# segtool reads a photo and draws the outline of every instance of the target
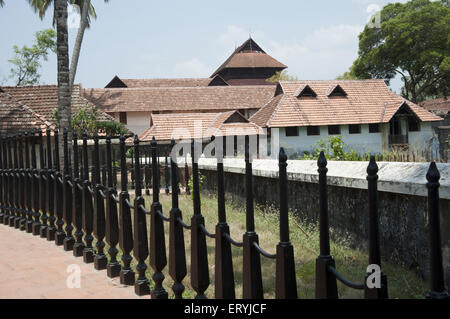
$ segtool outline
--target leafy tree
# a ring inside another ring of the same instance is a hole
[[[359,78],[356,76],[354,71],[352,67],[351,68],[350,66],[349,71],[343,73],[343,74],[336,77],[336,80],[355,80]]]
[[[80,135],[84,132],[92,136],[95,133],[101,133],[108,134],[112,136],[117,136],[121,134],[127,134],[128,132],[123,123],[121,123],[114,121],[105,121],[98,120],[99,116],[97,107],[82,106],[78,110],[78,111],[73,114],[71,123],[72,129]],[[58,118],[58,109],[54,109],[53,118],[56,121]]]
[[[81,45],[85,29],[89,26],[90,16],[96,17],[95,11],[91,4],[90,0],[27,0],[35,11],[39,13],[39,17],[42,19],[52,3],[54,4],[53,19],[53,24],[56,24],[57,38],[58,97],[58,103],[59,115],[57,123],[61,129],[67,128],[70,134],[71,130],[71,94],[80,52]],[[78,5],[82,10],[82,15],[72,58],[73,63],[69,69],[68,34],[68,27],[67,23],[68,15],[68,3]],[[63,158],[61,155],[60,160],[61,167],[64,167]],[[60,143],[60,148],[63,147],[61,138]]]
[[[281,81],[296,81],[298,80],[297,76],[292,76],[288,74],[286,70],[282,70],[284,71],[279,71],[274,74],[274,75],[267,79],[265,80],[269,82],[274,83]]]
[[[7,61],[13,64],[13,66],[10,71],[10,78],[13,78],[17,86],[35,84],[39,83],[40,73],[39,75],[39,70],[42,60],[47,61],[49,51],[56,52],[56,45],[55,41],[56,37],[56,32],[52,29],[41,30],[35,33],[35,43],[30,47],[24,45],[21,49],[16,45],[13,46],[15,57]]]
[[[414,102],[419,102],[428,96],[447,96],[450,88],[450,37],[450,14],[449,1],[412,0],[406,3],[395,3],[387,5],[381,10],[380,28],[367,25],[359,37],[359,55],[352,68],[357,78],[382,78],[388,82],[397,75],[400,75],[404,84],[402,95]]]

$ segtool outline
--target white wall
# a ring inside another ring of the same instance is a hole
[[[135,134],[140,135],[147,129],[151,126],[150,125],[151,112],[127,112],[127,122],[126,127],[130,130]]]
[[[344,142],[346,144],[352,149],[361,154],[366,152],[377,153],[381,153],[383,150],[383,134],[387,140],[386,135],[381,132],[386,129],[387,126],[380,124],[380,133],[369,133],[369,129],[368,124],[361,124],[361,133],[357,134],[349,134],[348,125],[341,125],[341,135]],[[311,151],[320,139],[326,139],[330,136],[328,133],[328,126],[320,126],[320,135],[314,136],[308,136],[306,127],[299,127],[299,135],[294,137],[288,137],[285,133],[285,128],[280,128],[280,146],[285,148],[289,154],[298,153],[302,154],[305,151]]]
[[[431,122],[421,122],[420,125],[420,131],[416,132],[408,132],[408,139],[410,147],[411,148],[419,150],[426,147],[431,145],[431,140],[434,135],[434,132],[432,127]]]

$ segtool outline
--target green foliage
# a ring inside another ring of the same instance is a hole
[[[39,70],[42,60],[47,61],[49,51],[56,52],[56,31],[52,29],[41,30],[35,33],[35,43],[30,47],[24,46],[20,49],[17,45],[13,45],[14,55],[12,59],[8,60],[13,66],[10,71],[10,78],[13,78],[17,86],[22,85],[38,84],[40,77]]]
[[[199,170],[198,174],[199,188],[200,191],[201,189],[203,184],[206,178]],[[189,189],[191,190],[191,199],[193,199],[193,176],[190,176],[190,178],[188,182]]]
[[[132,147],[130,147],[126,152],[125,156],[128,158],[132,158],[134,155],[134,146]]]
[[[312,145],[313,151],[312,153],[305,153],[301,159],[310,160],[314,160],[318,159],[319,155],[323,151],[327,159],[331,160],[352,161],[367,160],[371,155],[368,153],[361,155],[344,143],[341,135],[337,135],[335,136],[330,136],[325,139],[321,139],[314,145]]]
[[[448,36],[450,32],[450,9],[447,1],[412,0],[406,3],[392,3],[387,5],[382,9],[380,19],[380,28],[367,25],[359,37],[359,56],[352,67],[356,76],[360,78],[381,78],[388,81],[400,74],[404,84],[402,96],[415,102],[419,102],[428,96],[447,96],[450,88],[450,42]]]
[[[336,80],[355,80],[359,78],[356,75],[353,67],[351,67],[350,66],[349,71],[343,73],[343,74],[336,77]]]
[[[98,110],[96,107],[92,108],[88,106],[80,107],[77,112],[72,115],[72,129],[81,135],[85,130],[88,135],[92,135],[95,133],[101,133],[108,134],[112,136],[116,136],[121,134],[125,134],[128,132],[123,123],[112,121],[101,121],[97,120],[99,116],[98,114]],[[54,110],[53,118],[54,122],[58,123],[58,109]]]
[[[298,80],[297,76],[292,76],[288,74],[286,70],[282,70],[284,71],[279,71],[274,74],[274,75],[267,79],[265,80],[268,82],[275,83],[281,81],[296,81]]]

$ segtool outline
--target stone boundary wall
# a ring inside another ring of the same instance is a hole
[[[393,262],[415,270],[425,278],[429,277],[429,253],[426,175],[429,163],[411,163],[379,162],[379,176],[378,187],[381,249],[384,258]],[[369,162],[352,162],[328,161],[328,199],[331,236],[335,239],[343,238],[355,248],[367,251],[368,225],[368,214],[366,169]],[[294,160],[288,161],[289,197],[289,207],[301,220],[311,223],[318,223],[319,205],[318,176],[316,161],[301,161]],[[256,204],[279,206],[278,175],[278,160],[253,160],[254,196]],[[437,163],[441,175],[440,184],[440,207],[441,239],[443,251],[443,259],[447,289],[450,291],[450,164]],[[244,159],[225,159],[224,163],[226,199],[239,205],[245,202],[244,176],[245,172]],[[206,179],[202,187],[204,193],[216,193],[216,160],[203,158],[199,162],[199,169]]]

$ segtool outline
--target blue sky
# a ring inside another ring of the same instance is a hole
[[[358,37],[374,8],[379,8],[391,1],[381,0],[344,0],[340,1],[324,0],[311,1],[295,0],[246,0],[210,1],[201,0],[185,1],[111,0],[107,5],[101,0],[92,0],[98,15],[90,30],[86,30],[75,83],[82,83],[83,87],[104,87],[115,74],[125,78],[207,77],[231,54],[235,47],[247,39],[249,35],[268,53],[288,66],[288,73],[302,79],[332,79],[346,71],[357,56],[358,46]],[[5,6],[0,9],[0,83],[13,85],[8,77],[11,66],[8,60],[13,57],[12,45],[31,45],[36,31],[51,27],[53,11],[52,7],[42,21],[25,0],[5,0]],[[56,84],[56,56],[52,55],[48,61],[43,63],[41,83]],[[77,29],[71,27],[69,37],[71,53]],[[393,81],[391,87],[398,92],[401,81]]]

